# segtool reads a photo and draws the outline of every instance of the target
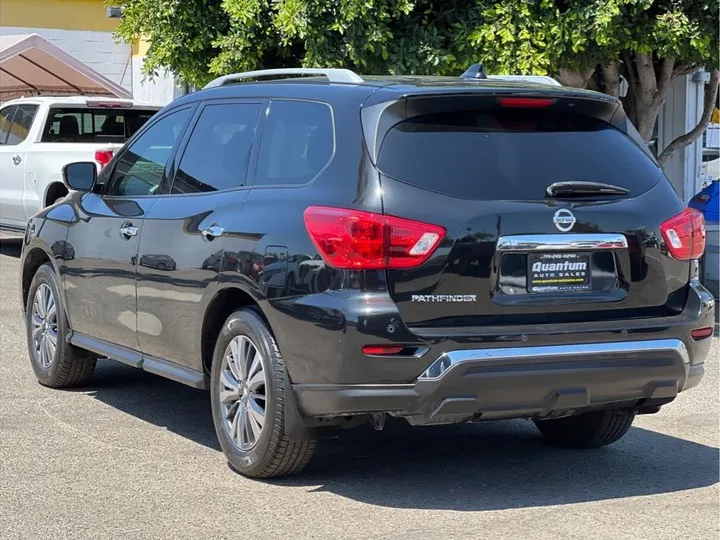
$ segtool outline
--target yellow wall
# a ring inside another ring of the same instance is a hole
[[[134,57],[144,57],[149,49],[149,42],[142,38],[138,38],[140,39],[135,39],[132,43],[131,48],[133,58]]]
[[[0,26],[61,29],[70,30],[84,30],[114,32],[120,19],[112,19],[107,17],[106,7],[103,0],[0,0]]]

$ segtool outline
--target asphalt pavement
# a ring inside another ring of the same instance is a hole
[[[611,447],[581,452],[553,449],[544,445],[529,421],[516,421],[446,427],[412,428],[397,421],[380,433],[361,427],[335,439],[322,441],[310,466],[298,477],[261,482],[242,478],[228,468],[214,436],[208,394],[108,360],[99,361],[92,386],[72,391],[50,390],[37,385],[29,363],[18,294],[18,244],[4,243],[0,245],[0,539],[78,538],[203,539],[327,538],[332,539],[506,539],[716,539],[720,536],[718,342],[715,338],[704,382],[655,415],[639,417],[626,437]]]

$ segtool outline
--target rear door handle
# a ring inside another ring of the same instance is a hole
[[[137,235],[140,230],[131,223],[127,223],[120,228],[120,233],[123,238],[127,240]]]
[[[20,155],[16,155],[12,158],[14,165],[18,166],[22,162],[22,158]]]
[[[208,241],[212,241],[215,238],[222,236],[225,230],[220,226],[216,224],[214,224],[201,231],[203,238]]]

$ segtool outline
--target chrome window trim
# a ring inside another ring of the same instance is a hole
[[[439,380],[455,366],[468,362],[476,362],[504,360],[513,360],[524,361],[538,359],[549,359],[555,361],[576,357],[587,357],[595,355],[620,354],[644,354],[656,352],[675,354],[681,358],[684,364],[689,364],[689,354],[686,346],[680,339],[662,339],[625,342],[620,342],[520,347],[491,349],[470,349],[445,352],[429,365],[427,369],[421,374],[418,380]],[[432,376],[431,373],[440,373]]]
[[[550,234],[501,236],[498,240],[496,250],[502,252],[531,251],[576,251],[622,249],[628,249],[627,238],[623,234],[615,233],[580,233],[578,234]]]

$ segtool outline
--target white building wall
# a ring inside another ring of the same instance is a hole
[[[129,90],[133,89],[131,61],[131,45],[123,43],[115,43],[112,32],[104,32],[23,27],[8,27],[0,26],[0,35],[19,35],[36,33],[72,55],[111,80]]]
[[[146,78],[142,71],[143,57],[132,57],[132,90],[134,98],[164,105],[172,101],[181,95],[181,90],[176,87],[174,76],[162,70],[153,80]]]

